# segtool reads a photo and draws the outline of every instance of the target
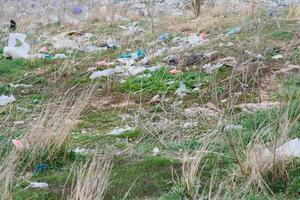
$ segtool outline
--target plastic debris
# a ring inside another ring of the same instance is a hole
[[[100,71],[96,71],[91,74],[89,78],[92,79],[98,78],[101,77],[106,77],[114,74],[115,73],[115,69],[111,68],[108,69],[107,69]]]
[[[15,29],[16,31],[16,22],[14,20],[10,20],[10,30],[14,31]]]
[[[120,135],[128,131],[132,131],[135,130],[135,129],[131,127],[126,127],[128,128],[124,128],[116,129],[107,134],[110,135]]]
[[[72,13],[75,15],[79,15],[83,13],[81,12],[83,12],[81,7],[77,6],[76,6],[72,9]]]
[[[181,73],[182,71],[175,69],[173,69],[169,71],[169,73],[174,75],[177,74]]]
[[[188,108],[184,110],[184,114],[189,117],[205,116],[210,117],[217,117],[221,115],[222,114],[222,110],[220,110],[213,105],[203,105],[205,106],[200,106]]]
[[[30,45],[25,42],[26,36],[26,35],[19,33],[12,33],[9,35],[8,46],[3,49],[4,54],[7,58],[11,57],[14,59],[22,58],[26,59],[30,56],[28,54],[30,49]],[[18,41],[22,44],[19,46],[17,46],[17,41]]]
[[[206,64],[201,68],[205,70],[205,72],[209,73],[210,74],[214,73],[215,72],[220,68],[224,66],[222,63],[220,64],[213,65],[209,63],[207,64]]]
[[[170,39],[170,34],[168,33],[164,33],[162,34],[158,37],[158,41],[162,42],[166,41]]]
[[[274,56],[273,55],[272,59],[277,60],[285,58],[281,55],[279,54]]]
[[[1,95],[0,98],[0,106],[4,106],[17,100],[15,98],[13,95],[9,96]]]
[[[57,54],[52,58],[57,59],[64,59],[68,57],[64,54]]]
[[[267,110],[270,109],[279,108],[281,104],[280,102],[271,102],[265,101],[267,102],[255,103],[246,103],[238,105],[236,107],[241,109],[243,112],[247,112],[249,113],[259,111],[263,109]]]
[[[55,36],[51,39],[51,43],[54,48],[57,49],[79,49],[79,46],[77,42],[68,38],[68,33],[62,33],[60,34]]]
[[[144,57],[145,57],[145,55],[144,51],[140,50],[142,49],[138,49],[132,54],[132,58],[135,59],[140,59]]]
[[[205,32],[201,32],[199,37],[200,37],[201,40],[206,40],[206,36],[207,37]]]
[[[34,171],[34,172],[39,173],[37,172],[41,172],[47,169],[48,167],[48,165],[46,164],[39,164],[35,166]]]
[[[236,34],[241,32],[241,27],[236,27],[232,28],[226,33],[224,34],[227,36]]]
[[[227,131],[239,130],[237,131],[239,131],[243,129],[243,126],[239,125],[229,124],[227,125],[223,128]]]
[[[42,188],[48,188],[48,183],[40,182],[32,182],[24,189],[33,188],[31,189]]]
[[[188,92],[186,86],[183,81],[180,81],[179,87],[176,91],[175,94],[181,98],[185,97],[187,92]]]
[[[282,158],[295,157],[296,157],[300,158],[300,139],[298,138],[295,139],[285,143],[276,149],[276,155]]]
[[[109,64],[105,61],[99,61],[94,64],[97,66],[108,66]]]
[[[23,144],[20,140],[14,139],[13,138],[12,143],[16,148],[16,149],[20,150],[24,148],[24,145]]]
[[[198,122],[185,122],[184,124],[183,122],[183,126],[182,124],[183,128],[184,128],[188,129],[186,128],[192,128],[198,125]]]
[[[160,149],[158,147],[154,147],[156,148],[153,148],[152,153],[155,157],[156,156],[160,153]]]

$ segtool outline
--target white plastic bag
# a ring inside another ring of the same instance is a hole
[[[5,57],[11,57],[14,59],[23,58],[27,59],[29,56],[28,54],[30,49],[30,45],[29,44],[25,42],[26,36],[26,35],[19,33],[12,33],[9,35],[8,46],[4,48],[3,52],[4,52]],[[19,46],[17,46],[17,43],[18,41],[22,44]]]

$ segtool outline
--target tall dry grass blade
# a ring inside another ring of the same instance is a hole
[[[104,199],[104,196],[108,185],[109,179],[109,175],[112,167],[112,163],[110,159],[104,159],[96,156],[95,155],[90,163],[88,163],[88,162],[77,171],[77,178],[76,183],[73,187],[69,200],[100,200]]]

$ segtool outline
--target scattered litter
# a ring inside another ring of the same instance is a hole
[[[83,155],[88,153],[88,150],[86,149],[77,147],[77,149],[76,147],[73,151],[78,154],[82,154]]]
[[[142,49],[138,49],[130,56],[134,59],[140,59],[144,57],[145,57],[145,55],[144,51],[140,50]]]
[[[24,148],[24,145],[23,144],[20,140],[14,139],[13,138],[12,143],[16,148],[16,149],[20,150]]]
[[[299,73],[300,71],[300,66],[298,65],[288,65],[283,68],[284,69],[279,70],[279,72],[275,72],[278,74],[283,73],[281,74],[286,74],[290,72]]]
[[[239,130],[237,131],[239,131],[243,129],[243,126],[239,125],[229,124],[227,125],[223,128],[227,131]]]
[[[184,114],[187,116],[192,117],[204,117],[202,116],[215,117],[220,116],[222,113],[222,111],[218,109],[213,105],[205,105],[202,107],[200,106],[188,108],[184,110]]]
[[[54,57],[54,59],[64,59],[68,57],[64,54],[56,54]]]
[[[188,91],[186,87],[186,86],[183,81],[180,81],[179,87],[176,91],[175,94],[181,98],[185,97],[187,94],[186,94]]]
[[[33,85],[21,84],[9,84],[9,87],[14,88],[22,87],[26,88],[30,88],[34,86]]]
[[[77,42],[68,38],[68,33],[62,33],[60,34],[55,36],[51,39],[51,43],[54,48],[57,49],[79,49],[79,46]]]
[[[128,131],[132,131],[135,130],[135,129],[131,127],[126,127],[128,128],[124,128],[116,129],[107,134],[110,135],[120,135]]]
[[[31,189],[42,188],[48,188],[48,183],[40,182],[31,182],[30,185],[25,188],[26,189],[33,188]]]
[[[48,167],[48,165],[46,164],[39,164],[35,166],[34,171],[36,173],[41,172],[47,169]]]
[[[283,55],[278,54],[278,55],[273,56],[272,59],[277,60],[285,58],[283,56]]]
[[[206,36],[207,37],[205,32],[201,32],[199,37],[200,37],[201,40],[206,40]]]
[[[236,107],[241,109],[243,112],[247,112],[249,113],[258,111],[262,110],[269,109],[279,108],[281,104],[280,102],[271,102],[265,101],[267,102],[255,103],[246,103],[238,105]]]
[[[108,66],[108,63],[105,61],[99,61],[95,63],[95,65],[100,67],[101,66]]]
[[[287,142],[275,149],[275,159],[278,160],[285,160],[289,158],[300,158],[300,139],[298,138],[292,140]],[[271,162],[274,155],[273,149],[271,150],[270,150],[266,148],[266,149],[263,150],[262,155],[263,159],[267,161]]]
[[[175,69],[173,69],[169,71],[169,73],[174,75],[177,74],[182,73],[182,71]]]
[[[29,56],[28,54],[30,49],[30,45],[25,42],[26,36],[26,35],[19,33],[12,33],[9,35],[8,46],[3,49],[3,50],[5,57],[9,58],[11,57],[14,59],[22,58],[26,59],[30,57]],[[20,45],[16,46],[18,41],[22,44]]]
[[[160,103],[161,101],[161,96],[162,95],[158,94],[153,97],[152,98],[149,103],[152,104]]]
[[[181,58],[177,55],[170,55],[168,56],[162,60],[168,64],[173,65],[177,65],[179,62],[179,58]]]
[[[15,31],[16,29],[16,22],[14,20],[10,20],[10,30]]]
[[[210,63],[206,64],[201,68],[205,70],[205,72],[209,73],[210,74],[214,73],[215,72],[220,68],[223,67],[223,64],[219,64],[213,65]]]
[[[162,34],[158,37],[158,41],[163,42],[164,42],[170,39],[170,34],[168,33],[164,33]]]
[[[45,46],[41,48],[37,51],[40,53],[47,53],[48,51],[47,46],[46,48]]]
[[[115,69],[111,68],[108,69],[107,69],[100,71],[96,71],[91,74],[89,78],[92,79],[98,78],[101,77],[106,77],[114,74],[115,73]]]
[[[152,153],[155,157],[156,156],[160,153],[160,151],[158,147],[154,147],[156,148],[153,148]]]
[[[224,34],[227,36],[236,34],[241,32],[241,27],[236,27],[232,28],[226,33]]]
[[[79,15],[83,13],[81,12],[83,12],[81,7],[77,6],[76,6],[72,9],[72,13],[75,15]]]
[[[277,156],[283,158],[293,157],[297,157],[300,158],[300,139],[298,138],[295,139],[290,141],[289,141],[277,148],[276,153]]]
[[[184,124],[183,122],[183,126],[182,124],[183,128],[188,129],[188,128],[192,128],[198,125],[198,122],[185,122]]]
[[[12,122],[17,125],[24,124],[26,122],[22,121],[14,121],[16,122]]]
[[[86,45],[81,46],[80,50],[81,50],[87,53],[98,52],[104,51],[108,49],[105,47],[98,47],[91,45],[88,44]]]
[[[9,96],[1,95],[0,98],[0,106],[4,106],[17,100],[15,98],[13,95]]]

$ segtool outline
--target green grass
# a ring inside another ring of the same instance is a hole
[[[169,94],[176,91],[178,89],[180,81],[184,82],[188,90],[190,91],[200,84],[206,86],[211,80],[211,76],[204,72],[184,72],[181,74],[173,75],[169,73],[167,68],[162,68],[161,70],[154,72],[150,72],[151,77],[146,78],[138,77],[132,77],[126,80],[126,82],[122,84],[118,87],[119,91],[126,93],[135,93],[139,92],[146,93],[150,94],[163,93]]]
[[[171,176],[172,178],[172,168],[178,171],[180,165],[177,161],[173,161],[163,157],[154,157],[150,156],[140,160],[130,160],[130,162],[126,161],[122,159],[115,161],[111,176],[111,180],[105,200],[106,199],[122,199],[129,190],[129,199],[139,199],[147,197],[152,197],[159,196],[164,192],[172,185]]]

